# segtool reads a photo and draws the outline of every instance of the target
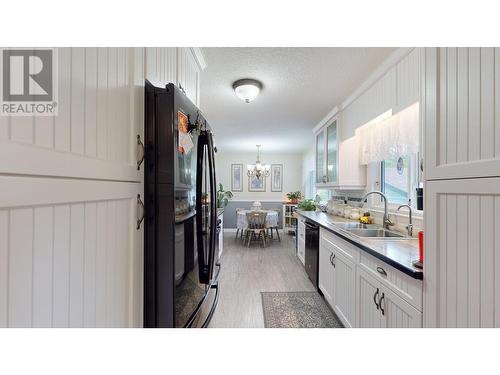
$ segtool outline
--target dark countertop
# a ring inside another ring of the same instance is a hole
[[[316,223],[322,227],[335,233],[347,241],[355,245],[362,250],[416,279],[423,279],[423,270],[416,268],[411,262],[419,258],[418,239],[414,238],[404,239],[398,239],[362,238],[355,236],[332,223],[337,222],[352,222],[354,221],[326,214],[322,212],[304,211],[297,210],[296,212],[303,217]]]

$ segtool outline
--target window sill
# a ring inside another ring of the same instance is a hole
[[[397,217],[401,217],[406,218],[408,217],[408,210],[402,211],[397,211],[397,206],[388,206],[388,213]],[[384,210],[383,206],[367,206],[367,210],[377,213],[384,215]],[[412,207],[412,217],[416,219],[423,220],[423,211],[414,209]]]

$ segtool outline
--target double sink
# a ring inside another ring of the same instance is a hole
[[[408,239],[408,237],[392,231],[385,229],[373,224],[354,223],[338,222],[328,222],[331,224],[339,227],[343,229],[347,232],[359,237],[366,238],[374,238],[397,239]]]

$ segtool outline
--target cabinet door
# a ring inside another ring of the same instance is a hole
[[[353,327],[355,324],[355,300],[356,266],[354,262],[346,258],[339,252],[334,252],[333,265],[334,265],[333,290],[333,308],[338,317],[340,318],[346,327]]]
[[[389,289],[385,287],[381,287],[380,304],[380,310],[383,316],[383,323],[386,328],[418,328],[422,327],[422,313],[410,305]]]
[[[321,184],[326,183],[325,162],[325,135],[323,129],[316,137],[316,183]]]
[[[364,328],[378,328],[383,327],[382,313],[375,303],[380,298],[380,283],[372,276],[362,269],[358,268],[357,286],[356,295],[357,317],[357,327]]]
[[[337,162],[338,148],[337,122],[336,119],[332,124],[327,127],[326,132],[326,137],[327,141],[326,146],[326,161],[327,166],[326,171],[327,179],[327,183],[336,183],[338,180],[338,166]]]
[[[331,261],[333,254],[329,249],[320,242],[319,255],[319,275],[318,284],[319,288],[323,293],[328,303],[333,307],[333,276],[334,278],[333,267]]]
[[[187,96],[195,105],[199,106],[199,70],[194,56],[190,48],[179,48],[179,52],[178,54],[179,58],[178,67],[178,86],[184,90]]]
[[[500,221],[497,216],[500,211],[500,178],[482,178],[426,182],[425,221],[425,241],[424,260],[425,264],[424,289],[424,327],[500,327]]]
[[[426,140],[425,159],[426,164],[425,171],[426,179],[450,179],[454,178],[495,177],[499,175],[500,167],[500,101],[500,48],[425,48],[425,95],[424,116]]]

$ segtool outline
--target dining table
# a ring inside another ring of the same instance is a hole
[[[266,227],[269,228],[278,227],[278,218],[279,216],[277,211],[271,210],[249,210],[246,209],[237,211],[237,229],[248,229],[247,213],[254,212],[267,212],[266,219]]]

